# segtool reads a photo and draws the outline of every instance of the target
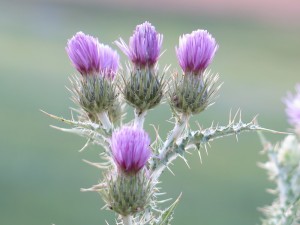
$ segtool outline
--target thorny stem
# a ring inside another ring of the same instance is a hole
[[[99,113],[98,116],[99,120],[100,120],[105,130],[108,131],[112,130],[113,126],[109,119],[109,116],[108,118],[107,112],[104,111],[104,112]]]
[[[180,136],[187,124],[190,117],[189,116],[184,114],[176,123],[173,129],[165,142],[163,146],[159,151],[159,155],[158,157],[160,162],[164,162],[166,161],[170,162],[176,159],[178,155],[174,150],[169,148],[172,143]],[[154,168],[152,176],[154,180],[159,178],[162,172],[165,168],[166,167],[164,163],[160,163]]]
[[[201,130],[203,131],[192,132],[184,138],[178,138],[177,136],[176,145],[171,145],[171,141],[167,140],[162,150],[164,150],[165,154],[160,153],[161,157],[157,157],[152,166],[152,175],[153,179],[158,179],[164,169],[174,160],[180,155],[182,155],[185,151],[185,149],[195,147],[198,149],[202,146],[215,139],[231,135],[236,135],[242,132],[251,131],[266,131],[274,133],[282,133],[279,132],[263,128],[257,125],[252,121],[249,123],[241,123],[243,122],[234,123],[231,121],[227,126],[223,126],[211,127],[207,129]],[[177,129],[178,125],[175,125],[174,131]],[[172,132],[169,137],[173,136],[173,132]],[[166,143],[170,143],[167,146]],[[282,175],[280,176],[284,179]]]
[[[171,143],[173,143],[179,136],[183,131],[186,126],[189,119],[190,118],[189,115],[183,114],[181,118],[177,121],[174,127],[164,144],[162,148],[162,149],[159,150],[159,159],[163,159],[165,157],[169,147]]]
[[[139,128],[143,128],[144,120],[145,122],[145,117],[147,113],[147,111],[141,112],[139,112],[136,108],[134,111],[135,116],[134,123],[134,127]]]
[[[132,216],[130,215],[126,215],[128,216],[122,216],[123,224],[124,225],[133,225],[132,220]]]

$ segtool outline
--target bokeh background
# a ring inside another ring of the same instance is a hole
[[[75,73],[64,50],[68,38],[80,31],[99,37],[100,41],[110,44],[121,36],[127,41],[137,24],[149,20],[164,36],[163,48],[167,51],[161,56],[160,66],[172,64],[172,70],[178,69],[174,47],[178,42],[179,35],[198,29],[207,29],[216,39],[220,47],[210,69],[215,73],[219,73],[223,86],[216,104],[200,115],[193,118],[206,128],[213,121],[223,124],[227,123],[230,109],[234,111],[241,107],[244,120],[249,121],[258,113],[260,125],[277,130],[286,131],[289,127],[285,117],[282,99],[288,90],[293,90],[295,85],[299,81],[300,69],[300,2],[296,0],[281,1],[267,0],[237,1],[207,0],[203,1],[191,0],[180,1],[164,0],[140,1],[136,0],[118,1],[101,0],[75,1],[70,0],[18,1],[1,0],[0,5],[0,183],[0,225],[96,225],[105,224],[105,220],[114,225],[114,216],[112,212],[99,209],[104,205],[97,193],[80,193],[79,188],[93,186],[100,178],[102,173],[82,162],[82,158],[97,162],[100,149],[95,146],[82,153],[77,152],[86,142],[82,138],[50,129],[49,124],[64,126],[42,114],[39,108],[60,116],[70,118],[70,108],[73,104],[69,99],[70,95],[64,86],[69,86],[68,76]],[[257,208],[272,202],[272,196],[266,193],[266,189],[274,186],[267,181],[265,172],[257,167],[257,162],[265,161],[265,156],[260,154],[262,147],[255,132],[239,135],[239,142],[233,136],[213,142],[208,155],[202,154],[203,161],[201,165],[196,153],[188,157],[191,170],[179,159],[172,168],[176,177],[167,172],[162,177],[162,189],[167,192],[166,198],[176,198],[182,191],[183,195],[175,214],[174,225],[191,224],[213,225],[217,224],[228,225],[237,224],[250,225],[259,224],[261,215]],[[149,113],[145,123],[159,125],[164,137],[172,125],[164,121],[170,118],[170,112],[167,106],[161,106]],[[268,138],[274,142],[282,140],[283,136],[266,134]],[[146,129],[153,135],[153,129],[147,124]],[[123,66],[126,60],[119,50],[122,57]],[[130,109],[128,116],[133,118]]]

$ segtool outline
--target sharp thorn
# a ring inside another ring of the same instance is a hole
[[[200,162],[202,165],[202,159],[200,150],[198,150],[199,160],[200,158]]]

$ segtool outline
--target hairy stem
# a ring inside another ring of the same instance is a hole
[[[141,112],[139,112],[136,108],[134,111],[135,117],[134,122],[134,126],[138,128],[143,128],[144,120],[145,122],[145,117],[147,113],[147,111]]]
[[[128,216],[122,216],[123,224],[124,225],[133,225],[132,218],[132,216],[130,215],[126,215]]]
[[[164,143],[163,147],[159,150],[159,154],[158,159],[159,159],[159,163],[152,168],[153,169],[153,173],[152,175],[153,179],[158,179],[161,174],[166,167],[166,162],[170,162],[176,159],[178,155],[174,150],[174,148],[171,148],[172,143],[174,143],[180,136],[184,130],[187,124],[189,119],[189,115],[182,115],[182,116],[176,123],[173,129],[170,133],[167,139]]]
[[[108,131],[112,130],[113,126],[109,119],[107,112],[106,113],[105,111],[100,113],[99,112],[98,117],[103,126],[106,131]]]
[[[183,114],[180,120],[176,121],[176,123],[174,127],[169,136],[168,136],[166,141],[165,141],[163,146],[161,150],[160,148],[159,154],[159,158],[162,159],[165,157],[169,147],[180,135],[183,131],[187,124],[190,116]]]

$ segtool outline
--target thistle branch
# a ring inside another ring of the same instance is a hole
[[[164,143],[163,147],[159,150],[159,159],[161,159],[165,158],[166,155],[169,149],[169,148],[174,141],[180,136],[187,124],[190,117],[187,115],[183,114],[180,119],[177,120],[173,129],[168,136],[165,142]]]
[[[69,120],[62,117],[57,116],[46,112],[42,110],[39,110],[43,113],[52,118],[60,121],[69,125],[75,126],[76,127],[80,127],[92,130],[97,130],[101,129],[101,127],[100,125],[89,121],[90,122],[82,122],[73,120]]]
[[[273,133],[283,133],[261,127],[255,123],[255,118],[250,123],[244,123],[240,120],[237,124],[232,121],[231,120],[227,126],[218,126],[196,131],[191,131],[188,135],[181,139],[179,143],[174,143],[174,145],[167,148],[166,154],[162,157],[158,157],[152,168],[153,172],[152,176],[157,180],[161,174],[168,166],[168,165],[180,155],[183,156],[186,150],[187,149],[192,147],[198,149],[200,152],[200,148],[204,146],[205,147],[208,142],[220,138],[231,135],[237,135],[242,132],[253,131],[265,131]]]

